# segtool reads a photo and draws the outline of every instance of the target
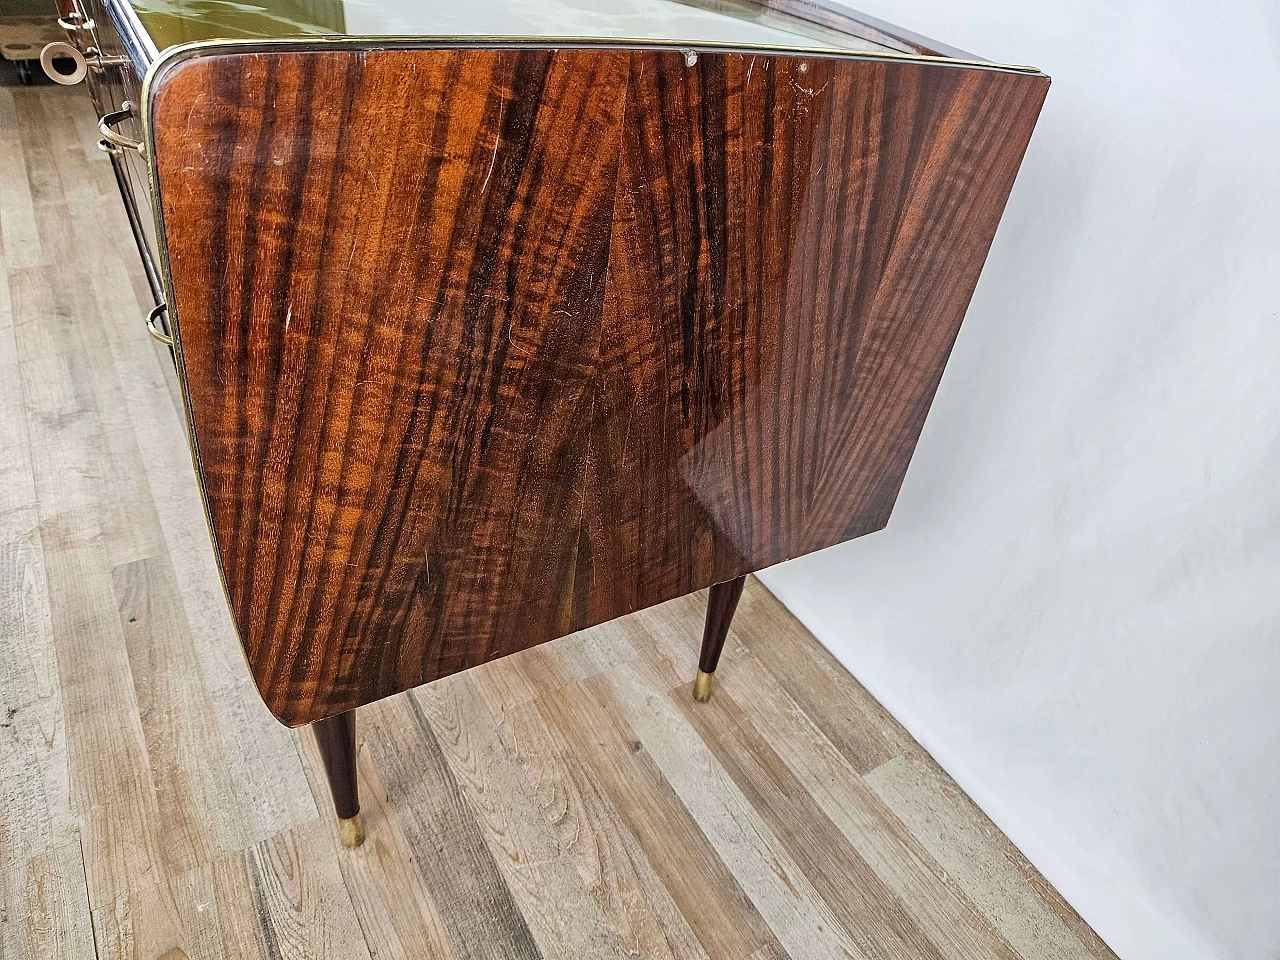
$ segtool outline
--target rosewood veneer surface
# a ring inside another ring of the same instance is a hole
[[[310,722],[632,611],[867,533],[885,525],[1048,85],[1042,74],[916,59],[605,45],[554,48],[536,44],[375,49],[340,41],[333,45],[210,46],[159,59],[148,80],[148,130],[181,376],[220,568],[252,674],[271,710],[287,724]]]
[[[287,724],[307,723],[623,614],[882,528],[888,517],[1047,89],[1046,76],[920,61],[602,47],[555,49],[519,46],[488,49],[288,49],[207,53],[163,64],[152,80],[151,129],[181,368],[211,524],[231,605],[253,675],[270,709]]]

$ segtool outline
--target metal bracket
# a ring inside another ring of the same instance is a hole
[[[104,142],[120,149],[128,149],[137,151],[142,157],[146,157],[145,143],[131,138],[119,133],[113,129],[113,125],[135,116],[132,102],[124,101],[121,110],[107,114],[101,118],[98,126]],[[112,152],[106,148],[99,146],[107,152]]]
[[[60,17],[57,21],[58,25],[66,31],[70,33],[81,30],[92,31],[96,25],[93,19],[87,18],[82,14],[77,11],[70,14],[65,18]]]
[[[147,330],[153,338],[171,348],[173,347],[173,337],[159,326],[160,315],[167,312],[167,303],[158,303],[149,313],[146,322]]]

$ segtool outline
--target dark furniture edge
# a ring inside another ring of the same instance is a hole
[[[104,5],[126,52],[132,61],[139,78],[145,76],[148,69],[159,57],[159,51],[143,26],[129,0],[103,0]]]

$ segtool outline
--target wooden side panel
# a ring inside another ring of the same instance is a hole
[[[269,707],[287,723],[309,722],[619,615],[882,527],[890,510],[1048,84],[1042,77],[923,64],[702,53],[691,66],[679,52],[607,50],[338,50],[201,57],[169,68],[152,101],[156,155],[185,379],[215,539],[250,667]]]
[[[600,500],[611,555],[644,555],[658,542],[681,551],[678,563],[642,565],[622,586],[637,587],[629,602],[642,607],[651,593],[673,596],[879,529],[886,523],[992,236],[1042,97],[1043,85],[1025,76],[907,64],[756,57],[703,57],[692,71],[677,53],[634,57],[619,183],[602,369],[610,415],[600,419],[604,463],[629,475],[611,478]]]

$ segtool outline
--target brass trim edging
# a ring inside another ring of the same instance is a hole
[[[149,66],[144,81],[143,101],[149,104],[147,86],[159,71],[180,61],[204,55],[280,52],[316,52],[335,49],[358,49],[372,51],[418,49],[431,50],[474,49],[610,49],[680,51],[689,50],[764,56],[795,56],[827,59],[913,62],[1039,75],[1043,72],[1034,66],[894,51],[876,51],[824,47],[751,45],[731,42],[660,39],[557,37],[470,36],[440,35],[374,36],[337,35],[325,37],[209,39],[166,47]]]

